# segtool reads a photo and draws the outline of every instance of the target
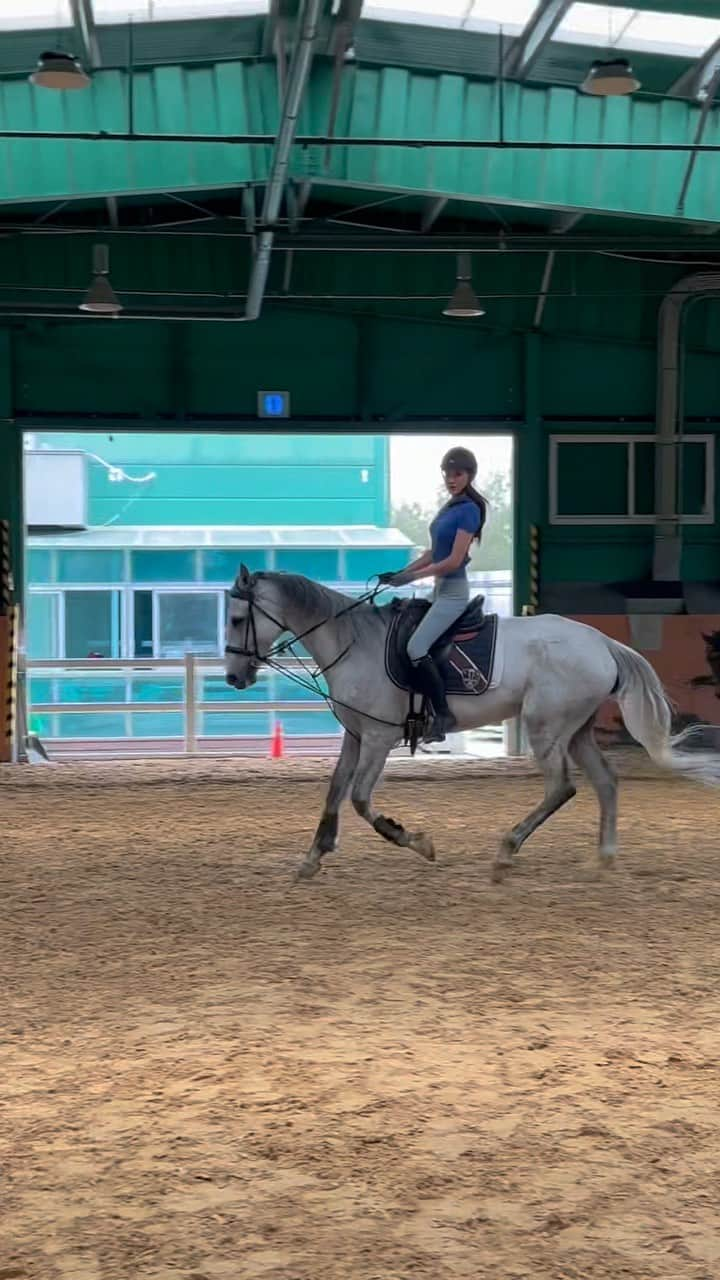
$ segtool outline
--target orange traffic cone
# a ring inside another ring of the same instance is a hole
[[[284,736],[282,724],[279,720],[276,720],[274,726],[271,738],[270,749],[270,759],[281,759],[284,755]]]

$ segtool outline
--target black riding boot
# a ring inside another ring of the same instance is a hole
[[[429,699],[433,713],[433,718],[424,739],[427,742],[440,742],[444,740],[447,733],[455,731],[457,727],[456,719],[449,709],[443,680],[433,659],[428,654],[412,664],[414,673],[415,684],[419,691]]]

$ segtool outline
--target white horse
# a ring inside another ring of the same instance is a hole
[[[593,722],[600,705],[609,697],[617,698],[627,729],[658,765],[713,784],[720,782],[720,757],[711,753],[679,752],[670,734],[670,705],[655,671],[641,655],[590,627],[556,615],[499,619],[497,643],[504,660],[499,685],[479,696],[462,696],[450,699],[460,732],[520,716],[545,783],[544,801],[504,836],[491,870],[494,881],[502,879],[524,841],[549,817],[576,794],[568,773],[570,760],[586,775],[598,796],[600,811],[599,854],[602,865],[612,866],[617,852],[617,779],[594,739]],[[395,686],[385,673],[384,650],[392,609],[361,603],[297,575],[265,573],[251,575],[243,565],[230,594],[227,625],[226,678],[239,691],[256,682],[257,671],[283,632],[299,637],[321,671],[326,669],[330,704],[346,731],[322,815],[310,849],[297,872],[300,879],[311,879],[321,867],[322,858],[336,848],[340,805],[351,787],[354,809],[384,838],[434,861],[433,841],[423,832],[412,832],[372,808],[372,795],[391,749],[401,740],[409,703],[408,694]]]

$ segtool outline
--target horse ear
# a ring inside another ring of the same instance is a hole
[[[245,563],[241,564],[238,576],[238,582],[243,586],[248,586],[250,579],[250,573]]]

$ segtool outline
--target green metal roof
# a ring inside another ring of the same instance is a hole
[[[312,70],[303,102],[269,274],[269,303],[421,318],[438,315],[453,269],[448,255],[466,247],[475,252],[476,287],[493,304],[486,324],[502,330],[535,327],[549,254],[551,283],[539,314],[545,327],[650,338],[661,294],[689,270],[720,265],[714,233],[720,226],[720,111],[697,97],[697,69],[713,66],[711,39],[720,22],[716,0],[644,0],[630,8],[580,5],[554,0],[368,0],[359,22],[352,0],[341,0],[335,16],[326,0]],[[100,238],[110,245],[113,282],[130,316],[181,310],[205,318],[238,316],[244,305],[282,101],[272,37],[283,31],[290,49],[297,0],[282,0],[264,15],[265,0],[102,0],[73,2],[90,20],[90,34],[41,23],[43,13],[71,12],[66,0],[6,0],[0,13],[0,29],[33,17],[33,30],[4,30],[0,46],[0,178],[0,315],[74,314],[89,277],[91,245]],[[29,85],[26,74],[40,49],[59,40],[68,48],[84,41],[93,63],[92,86],[81,94],[56,94]],[[577,90],[593,58],[605,56],[608,38],[599,32],[607,18],[611,48],[630,56],[644,88],[631,98],[597,100]],[[335,42],[342,21],[355,58],[338,64]],[[544,38],[527,45],[543,14],[553,19]],[[133,9],[132,45],[122,14]],[[669,18],[649,30],[647,14]],[[368,229],[383,241],[362,246]],[[517,238],[534,235],[531,251]]]

